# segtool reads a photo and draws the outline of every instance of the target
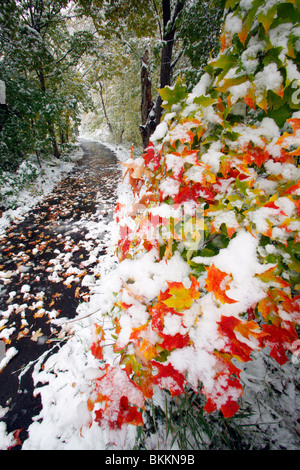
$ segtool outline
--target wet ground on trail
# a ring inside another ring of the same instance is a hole
[[[97,142],[82,140],[80,144],[84,152],[83,158],[76,163],[72,172],[57,186],[55,190],[31,211],[22,222],[10,226],[0,241],[0,363],[0,425],[4,422],[8,433],[21,429],[19,436],[22,443],[27,436],[26,430],[32,421],[32,416],[38,415],[41,406],[40,397],[33,397],[32,373],[35,361],[48,351],[55,351],[58,346],[55,340],[59,334],[59,327],[56,323],[59,318],[74,319],[79,303],[88,300],[89,285],[94,282],[95,268],[102,254],[106,254],[105,239],[105,226],[112,220],[116,199],[116,189],[121,176],[120,166],[114,152]]]

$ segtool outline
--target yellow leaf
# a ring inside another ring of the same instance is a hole
[[[170,308],[173,308],[177,310],[184,310],[190,308],[193,302],[200,297],[200,293],[198,289],[199,284],[193,276],[191,276],[192,282],[190,288],[186,289],[182,282],[168,282],[169,289],[163,294],[168,294],[171,296],[168,298],[161,301]]]

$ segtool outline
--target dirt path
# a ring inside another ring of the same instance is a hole
[[[54,322],[63,317],[74,318],[79,303],[88,300],[89,282],[96,272],[97,258],[105,253],[105,231],[99,231],[99,227],[104,227],[112,219],[116,198],[116,188],[121,175],[120,167],[114,153],[99,143],[81,140],[84,155],[71,172],[50,195],[34,208],[21,223],[11,225],[0,242],[0,363],[3,356],[5,346],[6,358],[12,357],[0,373],[0,421],[5,422],[8,433],[21,429],[20,438],[22,443],[27,436],[27,430],[33,416],[39,413],[41,405],[40,398],[33,395],[32,371],[36,360],[47,351],[54,352],[58,346],[54,341],[60,329]]]

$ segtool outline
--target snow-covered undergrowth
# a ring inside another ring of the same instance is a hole
[[[32,208],[47,195],[48,195],[65,175],[72,170],[75,161],[83,156],[82,148],[76,146],[74,150],[66,157],[59,159],[52,157],[41,160],[40,165],[37,161],[36,157],[33,156],[22,163],[16,172],[3,172],[0,177],[0,205],[3,211],[0,220],[0,231],[4,230],[13,222],[20,222],[28,212]]]
[[[256,2],[228,0],[227,15],[221,38],[222,49],[218,57],[209,63],[199,83],[189,95],[181,80],[161,92],[166,113],[144,155],[125,161],[126,176],[120,192],[115,221],[110,224],[110,252],[99,264],[100,279],[93,287],[90,303],[79,306],[77,321],[64,325],[74,331],[68,342],[44,363],[35,364],[34,378],[42,397],[43,409],[29,429],[29,437],[23,448],[131,449],[135,446],[150,449],[188,448],[215,448],[290,449],[299,448],[299,339],[299,181],[300,115],[298,98],[300,39],[299,12],[293,1]]]

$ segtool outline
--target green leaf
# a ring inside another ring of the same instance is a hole
[[[268,65],[271,63],[276,63],[279,69],[280,68],[283,66],[283,65],[280,59],[279,58],[280,54],[283,49],[283,47],[279,46],[277,47],[273,47],[269,49],[267,55],[263,58],[262,62],[264,66]]]
[[[205,107],[209,106],[217,102],[217,100],[207,96],[203,96],[204,95],[194,98],[194,103]]]
[[[266,33],[268,33],[270,27],[273,21],[274,17],[277,12],[277,6],[279,5],[274,4],[270,9],[265,12],[266,11],[263,11],[257,16],[257,20],[262,24],[264,28]]]
[[[239,0],[227,0],[225,5],[225,9],[229,9],[229,8],[233,9],[239,2]]]
[[[236,63],[236,58],[231,55],[222,54],[217,60],[212,63],[213,64],[215,68],[219,68],[223,70],[223,71],[219,76],[218,78],[220,79],[224,77],[228,72]]]
[[[176,104],[186,98],[187,94],[187,88],[185,84],[184,84],[179,76],[174,86],[173,87],[167,86],[162,89],[158,90],[161,97],[163,101],[167,102],[168,107],[173,106],[171,105]]]
[[[225,93],[228,89],[229,88],[233,86],[239,85],[247,81],[248,80],[248,76],[246,75],[236,77],[227,79],[224,80],[224,84],[220,87],[216,88],[218,89],[218,91]]]

